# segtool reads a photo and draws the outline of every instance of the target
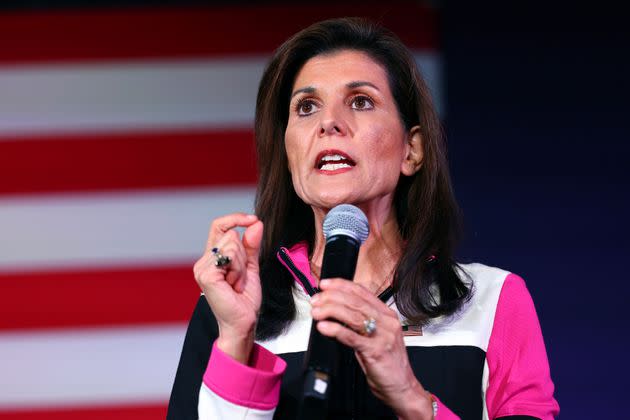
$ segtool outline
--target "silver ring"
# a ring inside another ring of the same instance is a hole
[[[227,256],[222,255],[217,247],[213,247],[211,251],[213,255],[215,258],[214,265],[218,267],[224,267],[230,264],[231,262],[231,258]]]
[[[374,318],[370,318],[363,321],[365,335],[370,336],[375,332],[377,327],[376,325],[376,321]]]

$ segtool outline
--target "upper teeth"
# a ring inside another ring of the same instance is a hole
[[[326,155],[320,160],[325,161],[334,161],[345,160],[346,158],[340,155],[336,154],[334,155]]]

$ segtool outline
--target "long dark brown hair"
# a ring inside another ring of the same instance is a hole
[[[340,18],[316,23],[294,35],[276,50],[261,79],[256,104],[255,132],[259,175],[255,209],[265,227],[260,257],[263,301],[256,334],[259,339],[271,338],[282,332],[296,315],[292,294],[294,280],[280,265],[275,254],[280,246],[288,246],[305,240],[313,250],[315,232],[313,211],[295,193],[289,172],[284,140],[289,114],[290,97],[296,75],[304,64],[312,57],[342,50],[357,50],[367,54],[386,69],[390,88],[406,131],[418,124],[423,139],[424,155],[422,168],[413,176],[401,176],[395,192],[394,203],[398,224],[405,246],[396,270],[392,286],[398,310],[409,320],[420,323],[437,316],[452,314],[471,296],[471,288],[459,277],[453,255],[460,227],[459,210],[453,194],[446,156],[446,147],[439,118],[433,106],[429,90],[419,73],[412,55],[397,37],[385,28],[359,18]]]

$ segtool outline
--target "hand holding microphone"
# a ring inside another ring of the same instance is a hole
[[[369,233],[369,226],[365,214],[355,206],[344,204],[335,207],[328,212],[323,223],[323,230],[326,241],[322,265],[321,278],[339,278],[352,281],[355,271],[360,246],[366,240]],[[317,322],[314,318],[311,328],[308,348],[304,363],[304,381],[299,419],[317,419],[326,417],[330,386],[336,373],[337,363],[338,344],[334,339],[324,336],[317,327]]]
[[[327,395],[317,391],[326,390],[335,377],[337,346],[339,342],[353,349],[373,393],[388,405],[402,418],[424,418],[427,407],[431,408],[430,397],[415,376],[410,366],[398,314],[366,288],[349,280],[353,279],[360,245],[368,236],[367,218],[363,227],[361,216],[365,217],[359,209],[353,206],[341,205],[332,209],[324,221],[324,232],[326,241],[320,286],[321,292],[311,298],[313,323],[306,360],[306,377],[301,419],[325,418]],[[409,412],[408,401],[418,401],[422,410]],[[344,216],[335,216],[338,212]]]

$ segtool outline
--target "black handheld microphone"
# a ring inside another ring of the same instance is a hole
[[[325,218],[323,224],[323,231],[326,241],[321,272],[321,279],[339,277],[352,281],[355,272],[359,249],[362,243],[367,239],[369,232],[369,226],[365,214],[357,207],[347,204],[342,204],[331,209]],[[327,414],[331,383],[336,373],[338,356],[338,344],[336,340],[321,335],[316,328],[316,321],[312,322],[308,348],[304,361],[304,380],[298,418],[302,420],[311,419],[324,419]]]

